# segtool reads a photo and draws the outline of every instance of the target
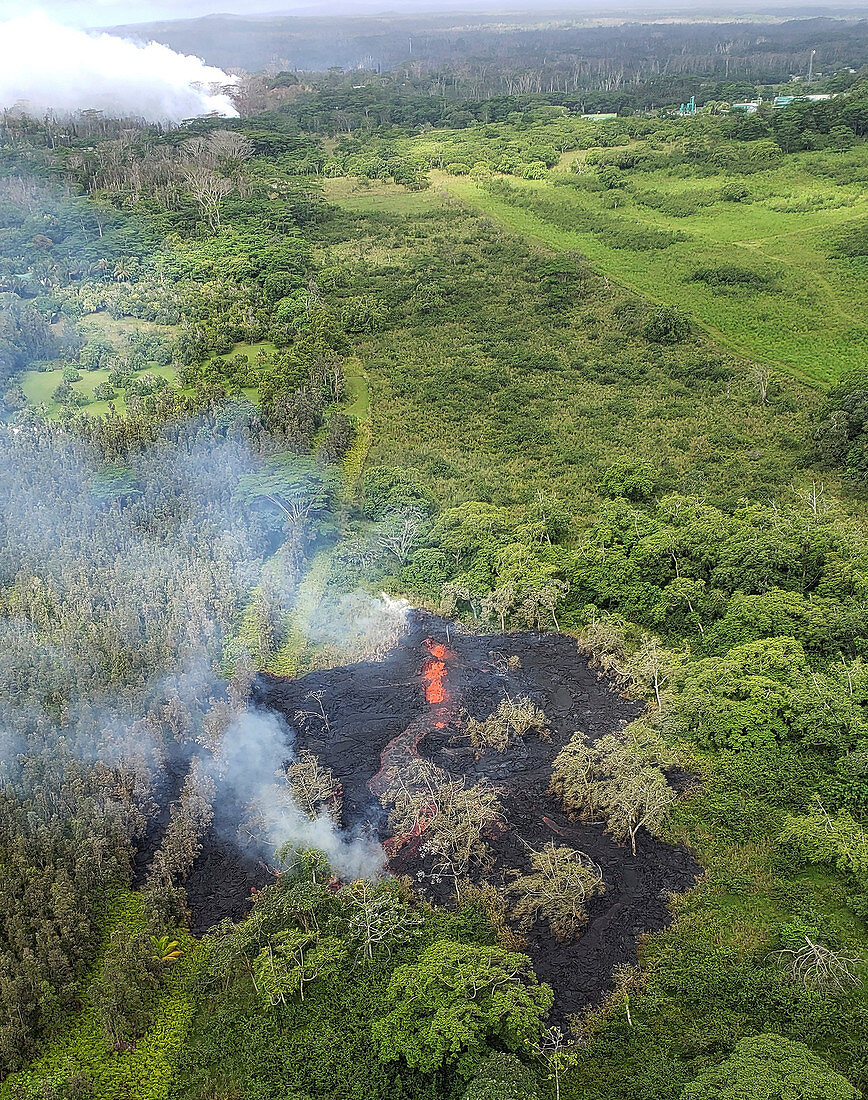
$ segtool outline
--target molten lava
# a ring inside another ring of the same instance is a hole
[[[425,699],[430,704],[441,704],[446,701],[447,695],[445,682],[447,672],[445,662],[432,658],[425,662],[422,671],[422,677],[425,683]]]
[[[423,644],[430,655],[422,664],[421,675],[426,702],[436,710],[423,712],[400,734],[389,742],[382,751],[380,769],[368,784],[370,791],[379,799],[388,787],[389,775],[405,766],[415,757],[419,757],[418,746],[432,728],[439,729],[445,728],[451,713],[448,680],[448,662],[455,654],[447,645],[427,638]],[[416,843],[439,811],[433,801],[420,816],[420,820],[408,835],[389,838],[383,846],[390,859],[406,845]]]
[[[449,696],[446,684],[447,678],[447,659],[453,655],[448,647],[429,638],[424,642],[431,656],[424,664],[422,670],[422,678],[425,684],[425,698],[428,703],[434,705],[442,705],[448,701]]]

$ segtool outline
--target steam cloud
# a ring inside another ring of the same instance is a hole
[[[43,14],[36,13],[0,23],[0,107],[12,108],[18,105],[32,114],[50,112],[64,114],[93,109],[114,116],[142,118],[151,122],[178,122],[185,118],[215,113],[229,118],[238,114],[224,89],[235,82],[235,78],[191,55],[182,55],[158,43],[140,44],[107,34],[90,34],[60,25]]]
[[[382,847],[371,837],[348,838],[336,828],[328,814],[323,812],[314,819],[308,818],[296,805],[287,787],[276,782],[290,753],[287,743],[292,739],[291,731],[273,714],[248,711],[238,717],[226,731],[216,765],[217,778],[224,790],[229,786],[241,804],[254,805],[261,819],[272,852],[288,843],[297,848],[315,848],[324,852],[335,871],[343,878],[374,878],[382,869],[386,860]]]
[[[193,422],[174,444],[168,440],[127,459],[135,493],[123,510],[95,495],[104,466],[84,444],[25,428],[0,425],[0,530],[15,553],[9,562],[0,555],[0,590],[15,583],[17,574],[34,576],[61,600],[70,583],[72,592],[80,592],[76,577],[92,576],[92,593],[104,588],[108,598],[91,612],[115,635],[119,649],[171,650],[163,664],[126,699],[109,699],[92,690],[89,668],[100,663],[85,630],[56,639],[24,617],[0,618],[0,787],[18,767],[18,753],[65,751],[87,762],[125,763],[153,782],[167,748],[153,738],[144,712],[158,713],[173,700],[201,712],[225,695],[225,684],[214,676],[213,651],[221,646],[221,631],[202,595],[214,586],[243,593],[262,575],[262,533],[251,527],[228,489],[260,463],[241,441],[208,439]],[[349,837],[324,813],[310,820],[295,802],[282,770],[293,757],[294,732],[275,715],[247,708],[236,713],[211,752],[191,742],[174,746],[190,758],[199,756],[216,786],[218,802],[228,799],[255,818],[260,852],[269,860],[282,845],[322,849],[338,874],[348,878],[376,876],[386,863],[382,849],[372,836]],[[376,648],[393,640],[406,621],[407,602],[357,593],[333,601],[330,618],[321,610],[317,623],[321,636]],[[169,532],[152,529],[151,516],[171,507],[185,517]],[[39,699],[68,696],[61,721]],[[201,557],[196,548],[205,545],[210,553]],[[226,839],[237,839],[237,823]],[[120,584],[125,598],[115,599]],[[288,608],[295,594],[286,592]]]

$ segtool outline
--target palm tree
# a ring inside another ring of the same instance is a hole
[[[153,937],[154,952],[153,956],[157,961],[168,964],[176,962],[182,957],[183,953],[177,940],[172,939],[167,935],[159,937]]]

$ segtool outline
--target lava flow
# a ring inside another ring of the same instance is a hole
[[[428,704],[440,705],[448,701],[447,676],[447,660],[452,654],[448,647],[441,643],[435,642],[429,638],[424,643],[431,656],[424,664],[422,670],[422,677],[425,684],[425,697]]]
[[[380,768],[367,785],[376,798],[382,797],[389,785],[390,777],[419,756],[418,746],[431,730],[446,728],[451,711],[448,684],[448,663],[455,655],[448,646],[429,637],[423,643],[430,656],[423,663],[421,673],[426,701],[430,706],[402,732],[385,746],[380,756]],[[384,845],[390,858],[406,843],[422,835],[438,811],[433,802],[411,833],[403,837],[390,838]]]

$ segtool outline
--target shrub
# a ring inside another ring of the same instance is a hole
[[[602,483],[602,488],[607,495],[613,497],[625,497],[631,500],[641,500],[650,497],[655,487],[657,476],[654,467],[649,463],[634,460],[626,456],[612,464],[605,472]]]
[[[661,344],[676,344],[685,341],[691,335],[691,324],[689,318],[675,308],[663,307],[654,312],[643,327],[642,334],[649,342]]]
[[[788,1040],[779,1035],[765,1034],[743,1039],[737,1043],[731,1056],[721,1063],[705,1070],[682,1091],[680,1100],[765,1100],[772,1097],[786,1097],[790,1100],[858,1100],[860,1094],[852,1084],[809,1050],[804,1044]]]
[[[749,269],[739,267],[732,264],[719,265],[697,268],[685,281],[702,283],[719,291],[738,290],[758,291],[772,289],[774,280],[769,275]]]

